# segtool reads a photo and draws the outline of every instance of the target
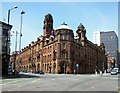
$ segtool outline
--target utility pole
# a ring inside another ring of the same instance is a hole
[[[23,18],[23,14],[25,14],[25,12],[23,11],[21,11],[21,18],[20,31],[20,38],[19,45],[19,49],[18,62],[18,74],[20,71],[20,65],[21,59],[20,59],[21,47],[21,43],[22,31],[22,24]]]

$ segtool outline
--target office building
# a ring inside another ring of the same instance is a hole
[[[114,31],[110,31],[104,32],[96,31],[98,32],[94,32],[94,43],[99,45],[100,43],[104,43],[105,47],[106,54],[109,56],[113,56],[111,57],[114,58],[115,61],[113,66],[116,66],[117,68],[118,64],[118,38],[115,32]]]
[[[18,54],[16,57],[16,69],[17,71],[19,67],[20,69],[20,71],[29,72],[35,73],[41,70],[46,73],[74,73],[75,70],[76,72],[77,73],[95,73],[95,70],[99,71],[101,70],[105,70],[106,68],[106,64],[105,47],[103,43],[100,44],[100,46],[98,46],[87,39],[86,34],[86,30],[82,23],[77,27],[76,35],[74,36],[73,30],[65,23],[61,24],[61,26],[54,30],[53,27],[53,18],[51,14],[47,14],[45,17],[44,21],[43,32],[44,34],[39,37],[38,37],[36,41],[33,41],[21,50],[20,56],[21,60],[20,67],[18,65]],[[14,56],[12,56],[11,61],[13,57],[13,61],[14,60]]]

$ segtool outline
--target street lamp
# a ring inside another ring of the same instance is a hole
[[[8,10],[8,23],[9,25],[10,15],[10,11],[19,7],[15,6],[14,7]]]
[[[15,44],[15,48],[14,61],[14,71],[16,71],[16,61],[17,49],[17,35],[20,34],[17,30],[16,32],[16,37]]]
[[[20,71],[20,56],[21,44],[22,31],[22,24],[23,18],[23,14],[25,14],[25,12],[23,11],[21,11],[21,18],[20,31],[20,38],[19,45],[19,49],[18,62],[18,74]]]

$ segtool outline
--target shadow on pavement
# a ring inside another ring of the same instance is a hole
[[[23,74],[16,75],[10,74],[11,75],[3,76],[2,75],[2,79],[11,79],[14,78],[12,79],[17,78],[39,78],[40,76],[31,75]]]

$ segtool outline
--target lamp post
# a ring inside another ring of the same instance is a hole
[[[17,49],[17,35],[21,33],[18,33],[18,31],[16,31],[16,37],[15,44],[15,48],[14,61],[14,71],[16,71],[16,61]]]
[[[10,44],[11,36],[10,38],[11,34],[10,31],[9,31],[7,39],[7,45],[9,42],[9,50],[7,47],[7,53],[11,54],[10,53]],[[19,7],[15,6],[14,7],[8,10],[8,23],[9,25],[10,18],[10,14],[11,10],[18,8]],[[13,66],[12,69],[14,69]],[[8,42],[8,40],[9,40],[9,41]],[[14,64],[14,63],[13,62],[13,64]]]
[[[8,10],[8,23],[9,25],[10,15],[10,11],[19,7],[15,6],[14,7]]]
[[[19,49],[18,62],[18,74],[20,71],[20,60],[21,62],[20,57],[21,46],[21,42],[22,32],[22,24],[23,18],[23,14],[25,14],[25,12],[23,11],[21,11],[21,18],[20,31],[20,38],[19,45]]]

